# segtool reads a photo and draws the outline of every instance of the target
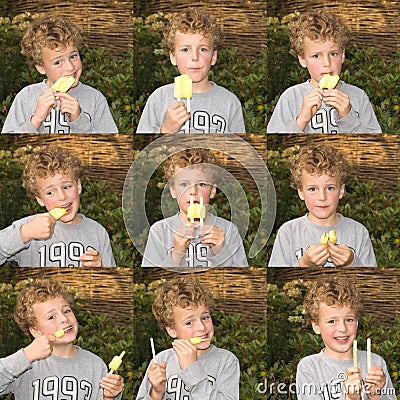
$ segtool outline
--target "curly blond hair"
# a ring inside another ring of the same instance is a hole
[[[292,162],[290,168],[293,186],[297,189],[302,189],[302,172],[304,171],[311,175],[320,175],[325,174],[329,176],[339,176],[339,180],[341,185],[346,183],[350,172],[350,166],[345,156],[335,148],[329,145],[317,144],[304,147],[301,148],[298,154]]]
[[[189,33],[198,33],[205,37],[211,36],[212,42],[213,50],[220,50],[224,41],[223,35],[221,30],[216,22],[206,14],[196,8],[192,7],[182,12],[175,15],[164,30],[164,43],[165,49],[168,54],[174,54],[175,50],[175,36],[176,32]]]
[[[72,308],[74,304],[73,296],[67,292],[67,288],[61,283],[51,278],[39,278],[27,283],[23,289],[18,293],[14,315],[14,319],[25,335],[29,336],[30,332],[29,329],[36,327],[37,321],[32,306],[38,303],[42,303],[61,296]]]
[[[304,56],[304,40],[306,37],[313,41],[322,42],[328,40],[340,43],[341,50],[345,50],[349,44],[350,38],[350,30],[343,21],[333,13],[321,10],[302,14],[295,25],[290,32],[291,53],[295,56]]]
[[[163,165],[164,175],[164,179],[167,184],[173,177],[175,173],[175,167],[184,168],[193,165],[198,165],[198,167],[208,171],[210,170],[214,179],[214,173],[215,168],[211,168],[209,164],[217,165],[217,161],[215,156],[213,152],[208,149],[202,148],[190,148],[178,152],[173,154],[164,161]]]
[[[45,47],[52,50],[59,49],[63,49],[69,46],[74,46],[79,49],[82,43],[82,37],[79,28],[67,18],[59,15],[51,14],[37,19],[33,21],[25,33],[22,40],[22,52],[27,58],[27,64],[33,66],[38,65],[42,66],[43,60],[42,49]]]
[[[196,308],[202,305],[207,307],[210,312],[213,304],[211,295],[208,289],[195,278],[191,276],[179,276],[163,284],[158,291],[152,307],[153,313],[161,329],[165,329],[166,327],[173,328],[175,324],[174,319],[174,308],[177,307],[186,308],[191,307]]]
[[[313,322],[318,324],[319,320],[319,312],[320,304],[324,303],[329,306],[341,307],[346,306],[353,310],[357,319],[361,314],[363,305],[361,293],[350,283],[348,279],[336,277],[333,277],[328,279],[320,279],[312,283],[310,288],[306,295],[303,303],[304,307],[305,317]]]
[[[35,149],[33,153],[29,154],[27,162],[23,172],[22,181],[28,195],[33,198],[39,195],[36,178],[45,178],[53,176],[57,173],[64,174],[70,173],[73,180],[77,180],[81,178],[83,169],[79,158],[73,153],[60,147],[51,145]]]

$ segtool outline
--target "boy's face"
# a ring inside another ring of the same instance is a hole
[[[347,306],[329,306],[325,303],[321,303],[319,307],[319,318],[318,323],[312,322],[314,332],[321,335],[325,345],[325,353],[331,357],[337,359],[345,360],[352,359],[352,350],[353,340],[356,340],[358,323],[353,309]]]
[[[301,66],[307,68],[311,77],[311,81],[314,86],[318,86],[318,82],[320,81],[324,74],[339,75],[345,58],[345,51],[341,49],[340,43],[328,40],[324,41],[313,41],[306,37],[304,40],[304,56],[298,56]]]
[[[200,166],[193,165],[183,168],[175,166],[173,181],[170,187],[170,192],[172,197],[177,199],[180,211],[186,216],[188,208],[190,204],[190,198],[193,197],[193,203],[200,203],[200,197],[203,197],[203,204],[205,205],[209,204],[210,199],[214,197],[216,193],[216,186],[212,183],[213,175],[210,167],[204,164]]]
[[[78,322],[68,302],[62,297],[57,297],[46,301],[33,304],[32,307],[33,312],[37,321],[36,326],[30,328],[30,331],[33,337],[36,338],[42,335],[49,334],[53,335],[56,331],[69,328],[61,338],[56,338],[54,345],[72,343],[76,338],[78,331]]]
[[[179,339],[184,339],[188,340],[192,337],[199,337],[203,339],[210,339],[195,345],[198,355],[202,354],[208,351],[211,345],[211,341],[214,335],[214,329],[212,319],[208,309],[205,305],[201,304],[197,308],[194,307],[182,308],[176,305],[173,310],[174,316],[174,328],[166,327],[167,332],[171,337]]]
[[[340,176],[329,176],[325,174],[319,175],[312,175],[302,170],[302,186],[298,190],[298,194],[301,200],[304,200],[309,213],[309,218],[315,223],[319,225],[328,226],[334,225],[338,222],[337,219],[336,211],[339,201],[344,195],[345,185],[340,183]]]
[[[41,206],[45,206],[48,211],[49,211],[56,207],[61,207],[66,209],[66,214],[60,218],[60,221],[71,224],[80,223],[81,217],[77,214],[79,208],[80,200],[79,196],[82,190],[80,180],[73,179],[71,173],[63,174],[57,173],[53,176],[49,176],[45,178],[40,178],[36,177],[35,179],[39,194],[36,199]]]
[[[177,66],[181,74],[188,74],[194,84],[208,84],[208,75],[212,65],[216,64],[217,56],[217,51],[213,50],[212,39],[210,36],[205,37],[198,33],[184,33],[177,31],[175,35],[175,42],[174,53],[170,53],[170,57],[172,64]],[[201,85],[195,85],[198,87]]]
[[[71,86],[73,87],[77,86],[82,72],[82,65],[78,50],[76,46],[68,46],[65,48],[60,48],[53,50],[46,47],[42,48],[42,65],[36,65],[36,69],[42,74],[44,74],[48,77],[47,84],[51,87],[57,80],[57,79],[63,76],[73,76],[75,79],[75,83]]]

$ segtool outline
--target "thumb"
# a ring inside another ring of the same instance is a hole
[[[166,368],[166,361],[162,361],[163,362],[159,365],[163,368]]]

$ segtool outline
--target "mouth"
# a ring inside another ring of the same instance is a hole
[[[68,204],[61,205],[60,208],[64,208],[66,211],[67,214],[70,210],[72,205],[72,203],[66,203]]]
[[[334,337],[334,340],[340,344],[344,344],[348,343],[349,339],[349,336],[338,336]]]

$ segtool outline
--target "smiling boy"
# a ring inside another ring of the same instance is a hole
[[[367,360],[366,351],[357,351],[357,366],[354,366],[353,357],[353,342],[357,336],[358,319],[361,313],[362,305],[360,293],[348,280],[336,278],[314,281],[304,300],[304,310],[307,319],[311,321],[313,331],[322,337],[325,347],[320,353],[305,357],[298,363],[296,379],[297,395],[299,400],[328,400],[332,399],[351,400],[396,400],[392,383],[384,359],[377,354],[371,353],[371,367],[367,370]]]
[[[3,133],[114,133],[118,132],[105,98],[99,91],[79,81],[82,71],[82,64],[79,52],[79,47],[82,41],[78,27],[65,17],[54,15],[50,15],[33,21],[23,37],[22,44],[22,50],[27,59],[28,64],[35,67],[39,73],[48,77],[42,82],[27,86],[18,93],[9,111],[2,130]],[[73,77],[75,81],[67,92],[59,92],[52,88],[53,84],[61,77]]]
[[[0,360],[0,394],[13,393],[16,400],[37,399],[35,400],[67,398],[101,400],[121,398],[121,393],[124,385],[122,377],[116,374],[108,374],[106,365],[98,356],[73,344],[78,334],[78,322],[72,310],[73,299],[62,284],[52,279],[37,279],[25,285],[18,296],[14,318],[21,329],[27,336],[32,336],[33,340],[28,346],[7,357]],[[54,334],[61,331],[65,333],[60,336]]]
[[[172,197],[177,200],[179,210],[178,214],[156,222],[151,226],[142,262],[142,267],[203,267],[226,266],[248,266],[247,260],[241,237],[236,226],[229,221],[211,214],[209,203],[216,193],[215,178],[217,174],[216,158],[210,150],[201,148],[192,148],[175,153],[163,163],[164,177]],[[196,204],[200,204],[201,200],[206,208],[205,217],[201,222],[199,218],[188,218],[188,208],[192,202]]]
[[[293,55],[297,57],[300,65],[308,70],[310,77],[308,81],[288,88],[281,96],[275,108],[267,127],[267,133],[381,133],[380,127],[366,93],[361,89],[340,80],[334,89],[323,89],[319,87],[319,83],[324,75],[340,75],[345,58],[345,50],[348,44],[350,33],[344,22],[334,14],[320,10],[301,15],[295,26],[291,29],[290,38]]]
[[[339,202],[343,198],[345,191],[345,183],[349,174],[349,165],[345,157],[332,146],[324,145],[312,145],[301,148],[299,153],[291,164],[291,175],[294,186],[297,190],[300,199],[304,201],[308,211],[307,215],[285,222],[279,229],[274,244],[269,263],[269,267],[290,267],[295,266],[306,267],[363,266],[376,266],[376,261],[368,231],[361,223],[346,217],[336,212]],[[321,243],[321,238],[323,234],[332,230],[336,231],[337,239],[335,243]]]
[[[34,198],[49,211],[57,207],[65,210],[65,214],[57,220],[48,212],[23,218],[16,221],[10,226],[0,231],[0,265],[7,260],[16,261],[20,267],[79,266],[88,267],[115,266],[115,262],[112,252],[108,234],[104,228],[99,223],[78,213],[80,203],[82,166],[78,157],[72,153],[57,146],[45,146],[30,153],[23,175],[23,182],[29,196]]]
[[[209,80],[209,71],[216,62],[218,53],[222,45],[223,39],[222,34],[216,22],[194,7],[175,15],[164,32],[165,46],[172,64],[176,66],[181,74],[187,74],[192,80],[191,112],[189,114],[185,101],[174,98],[174,85],[170,84],[161,87],[151,94],[142,113],[137,129],[137,133],[171,133],[175,132],[200,133],[244,133],[245,129],[241,105],[239,100],[233,93]],[[189,130],[183,127],[189,123]]]
[[[172,349],[165,350],[156,355],[148,367],[137,396],[136,400],[163,400],[173,398],[177,400],[206,399],[239,399],[239,390],[240,368],[238,359],[233,353],[215,346],[211,343],[214,336],[214,328],[211,315],[212,300],[208,289],[195,278],[190,276],[179,276],[161,286],[153,304],[153,313],[161,329],[166,329],[167,333],[173,338]],[[198,338],[202,341],[197,344],[191,344],[190,338]]]

